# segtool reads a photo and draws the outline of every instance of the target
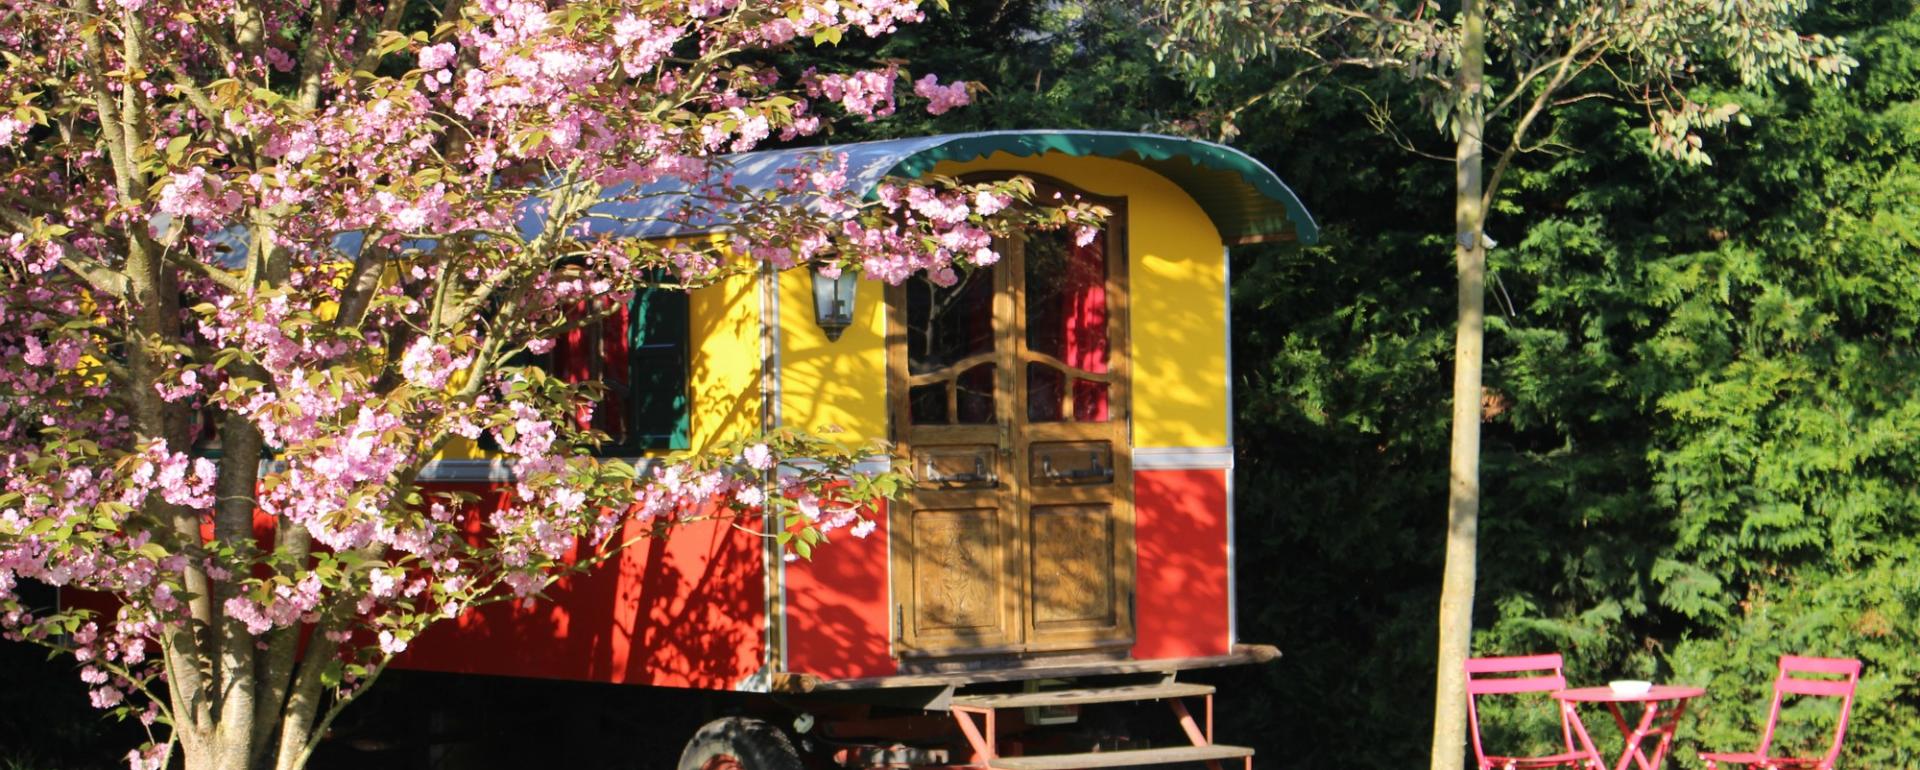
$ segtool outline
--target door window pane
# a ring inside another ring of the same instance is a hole
[[[947,397],[948,383],[944,381],[912,387],[909,392],[911,422],[915,424],[946,424],[950,422]]]
[[[1031,361],[1026,368],[1027,419],[1031,422],[1057,422],[1063,419],[1063,403],[1067,377],[1059,370],[1051,366]]]
[[[957,422],[961,424],[989,424],[995,422],[995,390],[997,386],[997,370],[994,364],[981,364],[970,369],[955,379]]]
[[[1109,353],[1106,286],[1107,276],[1105,238],[1098,235],[1086,245],[1075,245],[1071,231],[1048,231],[1029,234],[1025,251],[1025,307],[1027,349],[1060,359],[1066,365],[1091,373],[1107,372]]]
[[[941,287],[920,274],[907,282],[907,337],[910,374],[922,374],[941,370],[970,356],[986,353],[993,349],[994,332],[992,315],[993,293],[992,270],[981,269],[967,272],[951,287]]]
[[[1074,380],[1073,387],[1074,419],[1080,422],[1106,422],[1109,418],[1109,383],[1085,380]]]

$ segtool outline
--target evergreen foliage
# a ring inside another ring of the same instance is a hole
[[[1713,165],[1688,167],[1649,152],[1643,112],[1597,99],[1559,113],[1551,151],[1524,156],[1498,201],[1491,259],[1481,575],[1474,647],[1479,655],[1561,650],[1578,683],[1639,676],[1708,686],[1683,727],[1682,767],[1696,748],[1750,748],[1758,736],[1775,659],[1785,653],[1855,656],[1867,664],[1844,763],[1849,766],[1920,765],[1920,444],[1920,12],[1909,0],[1856,0],[1815,7],[1808,30],[1846,38],[1860,66],[1843,90],[1742,89],[1733,78],[1702,79],[1753,118],[1714,139]],[[1427,204],[1451,192],[1451,166],[1410,155],[1375,128],[1379,107],[1418,98],[1392,80],[1355,72],[1330,81],[1301,104],[1264,104],[1235,116],[1235,145],[1260,157],[1299,189],[1324,227],[1320,246],[1236,249],[1233,269],[1242,637],[1280,645],[1286,656],[1254,677],[1223,671],[1235,715],[1221,730],[1304,767],[1412,767],[1425,757],[1445,481],[1452,286],[1450,219]],[[1170,111],[1180,77],[1142,62],[1144,32],[1105,3],[993,5],[1004,33],[941,38],[954,75],[984,81],[990,90],[963,120],[926,129],[1045,126],[1175,130],[1200,126],[1221,113]],[[1544,712],[1522,708],[1486,716],[1498,732],[1551,738]],[[1227,104],[1235,88],[1285,74],[1286,61],[1207,85]],[[1782,734],[1811,740],[1821,715],[1789,711]],[[956,3],[954,24],[971,29],[982,8]],[[1607,716],[1592,714],[1596,736],[1613,738]]]
[[[1920,508],[1920,398],[1914,332],[1920,307],[1920,65],[1920,17],[1909,2],[1841,3],[1808,20],[1824,32],[1849,36],[1862,66],[1847,89],[1826,93],[1731,91],[1756,120],[1716,142],[1715,165],[1688,168],[1649,156],[1637,114],[1599,101],[1562,114],[1557,153],[1529,157],[1498,204],[1508,246],[1491,254],[1482,576],[1475,649],[1482,654],[1561,650],[1577,682],[1636,675],[1709,687],[1685,731],[1695,745],[1744,749],[1756,740],[1775,658],[1785,652],[1861,657],[1868,665],[1846,753],[1849,766],[1911,766],[1920,761],[1915,676]],[[1447,291],[1445,221],[1423,222],[1390,201],[1433,200],[1448,181],[1445,167],[1379,151],[1318,152],[1309,162],[1270,147],[1336,147],[1367,103],[1327,94],[1275,132],[1250,132],[1242,141],[1299,185],[1331,234],[1325,245],[1293,258],[1245,254],[1236,266],[1239,341],[1242,443],[1239,495],[1244,532],[1264,538],[1251,563],[1287,565],[1243,578],[1251,616],[1291,654],[1275,673],[1277,721],[1316,767],[1349,763],[1354,746],[1375,747],[1370,764],[1390,768],[1417,763],[1426,717],[1416,681],[1430,663],[1427,603],[1436,587],[1444,442]],[[1379,82],[1350,84],[1382,99]],[[1788,733],[1811,740],[1811,725]]]

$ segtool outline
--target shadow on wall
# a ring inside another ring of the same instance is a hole
[[[889,675],[897,672],[897,664],[890,656],[890,630],[888,543],[890,528],[886,505],[869,515],[878,528],[862,540],[844,531],[833,533],[830,545],[816,550],[812,561],[797,561],[785,564],[787,615],[787,669],[835,680]]]
[[[435,671],[720,689],[731,689],[759,668],[764,646],[764,575],[759,537],[734,529],[726,519],[682,525],[663,537],[646,537],[594,571],[560,580],[545,593],[552,601],[499,602],[468,612],[456,621],[430,629],[403,655],[399,667]],[[628,540],[647,533],[642,524],[630,522],[620,537]],[[502,495],[493,491],[486,502],[498,506]]]

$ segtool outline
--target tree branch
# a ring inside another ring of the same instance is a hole
[[[250,767],[266,766],[267,753],[272,745],[273,731],[280,726],[277,717],[285,707],[288,695],[292,688],[296,659],[304,627],[296,625],[271,631],[267,638],[267,651],[257,657],[256,681],[259,691],[256,698],[251,745],[261,754],[252,758]],[[276,555],[297,569],[306,565],[311,551],[311,536],[305,528],[281,520],[276,530]]]
[[[339,301],[339,309],[333,322],[336,329],[347,329],[357,327],[361,322],[379,285],[387,260],[386,256],[387,250],[374,244],[378,241],[369,234],[354,262],[352,270]],[[451,272],[450,268],[442,272]]]
[[[217,581],[214,588],[218,618],[211,629],[216,634],[218,706],[215,741],[219,752],[247,751],[253,746],[256,688],[256,651],[253,638],[243,621],[225,615],[224,602],[240,595],[240,583],[237,579]],[[265,445],[260,431],[246,416],[229,412],[221,427],[222,452],[217,478],[214,523],[215,542],[233,550],[238,565],[253,565],[257,552],[253,530],[259,467]],[[251,755],[236,766],[252,767]]]
[[[334,33],[334,24],[340,4],[340,0],[325,0],[321,4],[319,13],[315,20],[301,56],[300,70],[301,78],[301,87],[297,98],[300,105],[309,112],[318,108],[322,82],[322,60]],[[396,0],[395,5],[402,4]]]
[[[1489,211],[1504,174],[1513,159],[1522,149],[1526,135],[1537,118],[1541,116],[1552,103],[1556,93],[1575,77],[1589,68],[1600,58],[1603,52],[1595,52],[1593,56],[1576,68],[1573,59],[1563,57],[1558,68],[1548,83],[1539,90],[1528,109],[1516,123],[1514,130],[1505,148],[1500,152],[1494,168],[1488,176],[1481,197],[1482,212]]]
[[[177,266],[186,268],[198,275],[209,279],[227,290],[239,295],[247,295],[250,290],[248,284],[239,276],[187,254],[168,249],[164,253],[169,262]]]
[[[326,635],[335,629],[332,623],[324,621],[311,631],[308,648],[292,683],[291,692],[279,717],[280,738],[274,754],[273,770],[299,770],[303,765],[296,759],[304,758],[310,737],[316,734],[314,722],[319,710],[323,687],[323,675],[338,656],[337,646]]]
[[[63,241],[55,241],[54,245],[61,250],[60,264],[66,269],[87,282],[95,290],[118,299],[124,299],[127,291],[128,279],[126,275],[101,263]],[[18,232],[26,232],[34,229],[34,222],[23,214],[9,209],[0,209],[0,220]]]

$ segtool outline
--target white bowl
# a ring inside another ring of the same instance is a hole
[[[1616,680],[1608,683],[1609,688],[1614,692],[1621,695],[1643,695],[1651,689],[1652,683],[1644,680]]]

